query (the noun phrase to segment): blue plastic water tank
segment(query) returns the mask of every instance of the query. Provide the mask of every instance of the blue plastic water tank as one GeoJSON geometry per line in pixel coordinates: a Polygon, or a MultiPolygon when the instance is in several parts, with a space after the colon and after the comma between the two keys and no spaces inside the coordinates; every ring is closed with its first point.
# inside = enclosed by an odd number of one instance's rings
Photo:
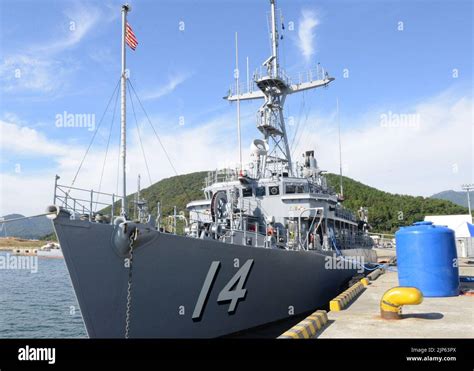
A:
{"type": "Polygon", "coordinates": [[[424,296],[429,297],[434,297],[457,296],[459,293],[459,274],[457,262],[457,253],[456,249],[454,231],[446,227],[433,225],[432,222],[417,222],[410,226],[401,228],[395,233],[396,243],[398,274],[399,282],[400,286],[414,286],[421,290],[424,296]]]}

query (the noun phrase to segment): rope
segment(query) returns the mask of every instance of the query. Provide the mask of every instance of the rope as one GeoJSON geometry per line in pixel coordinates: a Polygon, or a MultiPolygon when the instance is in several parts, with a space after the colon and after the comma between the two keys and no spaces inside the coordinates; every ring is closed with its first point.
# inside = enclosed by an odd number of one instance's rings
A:
{"type": "Polygon", "coordinates": [[[299,129],[300,124],[302,115],[305,105],[305,91],[303,91],[302,94],[302,100],[300,106],[299,114],[298,117],[298,121],[295,129],[290,147],[290,151],[293,152],[294,150],[294,146],[295,140],[297,136],[299,129]]]}
{"type": "Polygon", "coordinates": [[[117,106],[119,94],[117,89],[116,99],[115,100],[112,118],[109,130],[109,134],[106,147],[106,150],[103,163],[102,165],[102,169],[100,179],[98,190],[98,192],[96,200],[95,211],[97,211],[98,203],[100,195],[101,187],[102,184],[104,171],[107,158],[110,141],[112,133],[112,128],[114,123],[117,106]]]}
{"type": "MultiPolygon", "coordinates": [[[[310,147],[312,143],[312,139],[311,135],[307,135],[306,137],[305,135],[305,140],[302,142],[303,144],[302,148],[308,148],[310,147]]],[[[306,119],[305,120],[304,126],[303,128],[305,129],[307,125],[307,123],[306,121],[310,112],[310,107],[309,107],[306,115],[307,115],[306,119]]],[[[307,94],[311,94],[315,95],[316,93],[315,91],[311,91],[307,94]]],[[[311,125],[316,124],[317,126],[317,122],[312,122],[311,125]]],[[[311,102],[311,99],[310,100],[311,102]]]]}
{"type": "Polygon", "coordinates": [[[299,134],[298,139],[291,152],[292,152],[291,155],[293,157],[298,146],[302,136],[307,123],[309,112],[310,110],[310,106],[309,106],[306,111],[305,119],[302,126],[301,131],[299,134]]]}
{"type": "Polygon", "coordinates": [[[364,268],[365,270],[372,271],[380,268],[384,268],[386,269],[388,268],[388,264],[378,264],[374,266],[376,267],[368,267],[367,265],[358,263],[355,259],[348,259],[345,257],[343,255],[337,247],[337,245],[333,234],[331,232],[330,235],[331,241],[333,245],[333,246],[336,251],[337,254],[342,260],[350,262],[353,264],[357,264],[360,267],[364,268]]]}
{"type": "Polygon", "coordinates": [[[118,147],[117,160],[116,179],[116,194],[120,193],[119,192],[119,182],[120,174],[119,176],[120,170],[120,160],[121,142],[121,137],[119,134],[118,139],[119,140],[118,147]]]}
{"type": "MultiPolygon", "coordinates": [[[[134,88],[130,80],[130,86],[132,89],[139,104],[145,115],[147,120],[153,131],[166,157],[168,161],[176,176],[179,177],[179,175],[170,158],[159,136],[148,115],[143,105],[134,88]]],[[[183,185],[179,178],[177,180],[186,195],[190,200],[192,198],[191,197],[184,186],[183,185]]]]}
{"type": "Polygon", "coordinates": [[[150,186],[153,185],[153,184],[148,164],[143,145],[138,122],[137,118],[131,93],[129,88],[128,93],[129,91],[129,93],[131,105],[132,107],[133,115],[135,119],[136,127],[140,144],[141,149],[145,164],[150,184],[150,186]]]}
{"type": "Polygon", "coordinates": [[[121,79],[119,79],[113,92],[103,113],[99,122],[96,130],[95,130],[87,149],[83,157],[76,173],[71,184],[67,193],[68,194],[74,185],[78,175],[81,169],[85,159],[89,151],[98,132],[111,102],[114,95],[119,86],[120,80],[121,79]]]}

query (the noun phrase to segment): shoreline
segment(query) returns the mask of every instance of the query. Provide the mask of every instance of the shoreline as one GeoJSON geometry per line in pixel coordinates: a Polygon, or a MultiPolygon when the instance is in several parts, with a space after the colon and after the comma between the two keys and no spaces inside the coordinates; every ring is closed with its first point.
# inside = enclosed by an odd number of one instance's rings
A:
{"type": "Polygon", "coordinates": [[[27,249],[37,249],[53,241],[43,240],[32,240],[17,238],[12,238],[6,237],[8,238],[0,238],[0,251],[4,251],[20,249],[20,250],[27,249]]]}

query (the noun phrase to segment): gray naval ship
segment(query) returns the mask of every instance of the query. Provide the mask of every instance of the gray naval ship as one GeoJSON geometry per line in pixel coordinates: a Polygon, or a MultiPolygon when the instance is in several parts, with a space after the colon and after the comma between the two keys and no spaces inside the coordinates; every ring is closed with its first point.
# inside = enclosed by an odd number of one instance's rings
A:
{"type": "Polygon", "coordinates": [[[60,243],[89,337],[96,338],[208,338],[236,335],[306,314],[323,307],[344,288],[350,278],[377,258],[367,231],[368,223],[363,209],[359,219],[342,206],[342,195],[336,193],[329,187],[312,150],[306,151],[299,163],[292,159],[283,115],[285,99],[290,94],[326,86],[335,79],[320,69],[313,78],[292,82],[280,67],[278,55],[279,29],[275,0],[270,0],[272,55],[263,63],[264,73],[255,75],[248,91],[240,91],[238,77],[235,86],[224,99],[233,102],[256,99],[264,101],[257,113],[257,127],[262,136],[251,143],[249,165],[209,173],[203,188],[204,198],[187,204],[188,215],[183,235],[166,232],[161,227],[161,216],[147,215],[145,201],[138,198],[139,217],[132,219],[127,215],[126,172],[125,49],[128,5],[122,6],[122,51],[121,102],[122,196],[91,191],[88,197],[77,196],[83,189],[58,184],[58,175],[55,182],[54,203],[48,210],[60,243]],[[111,207],[108,216],[93,211],[97,204],[111,207]],[[99,196],[112,198],[110,203],[93,200],[99,196]]]}

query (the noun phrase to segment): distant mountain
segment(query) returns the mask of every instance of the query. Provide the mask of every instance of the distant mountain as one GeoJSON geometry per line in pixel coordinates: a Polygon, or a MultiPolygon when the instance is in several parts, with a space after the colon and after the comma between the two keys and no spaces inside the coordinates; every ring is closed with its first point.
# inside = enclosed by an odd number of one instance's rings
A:
{"type": "MultiPolygon", "coordinates": [[[[448,191],[439,192],[429,197],[431,198],[445,200],[449,201],[460,206],[466,207],[467,209],[468,205],[467,200],[467,196],[466,192],[462,191],[446,190],[448,191]]],[[[472,192],[471,195],[471,206],[473,206],[474,204],[474,192],[472,192]]]]}
{"type": "MultiPolygon", "coordinates": [[[[44,216],[43,216],[6,223],[0,223],[0,237],[15,237],[29,239],[40,239],[49,234],[53,233],[53,229],[52,222],[44,216]]],[[[22,214],[10,214],[3,216],[4,220],[14,219],[24,217],[22,214]]]]}
{"type": "MultiPolygon", "coordinates": [[[[409,225],[416,221],[422,221],[425,215],[447,214],[466,214],[468,209],[444,200],[395,194],[393,194],[379,190],[347,177],[343,177],[344,194],[345,198],[344,205],[355,212],[362,206],[367,207],[369,211],[369,222],[373,227],[373,231],[380,232],[392,233],[402,226],[409,225]]],[[[160,200],[163,216],[171,215],[173,211],[173,206],[177,206],[178,212],[185,210],[185,205],[192,200],[204,198],[202,190],[207,172],[197,172],[173,177],[162,180],[141,191],[141,197],[148,201],[149,210],[156,216],[156,203],[160,200]]],[[[335,189],[339,189],[339,176],[334,174],[327,174],[326,177],[330,186],[335,189]]],[[[134,196],[130,194],[127,198],[131,207],[134,196]]],[[[102,211],[110,213],[110,207],[102,211]]]]}

